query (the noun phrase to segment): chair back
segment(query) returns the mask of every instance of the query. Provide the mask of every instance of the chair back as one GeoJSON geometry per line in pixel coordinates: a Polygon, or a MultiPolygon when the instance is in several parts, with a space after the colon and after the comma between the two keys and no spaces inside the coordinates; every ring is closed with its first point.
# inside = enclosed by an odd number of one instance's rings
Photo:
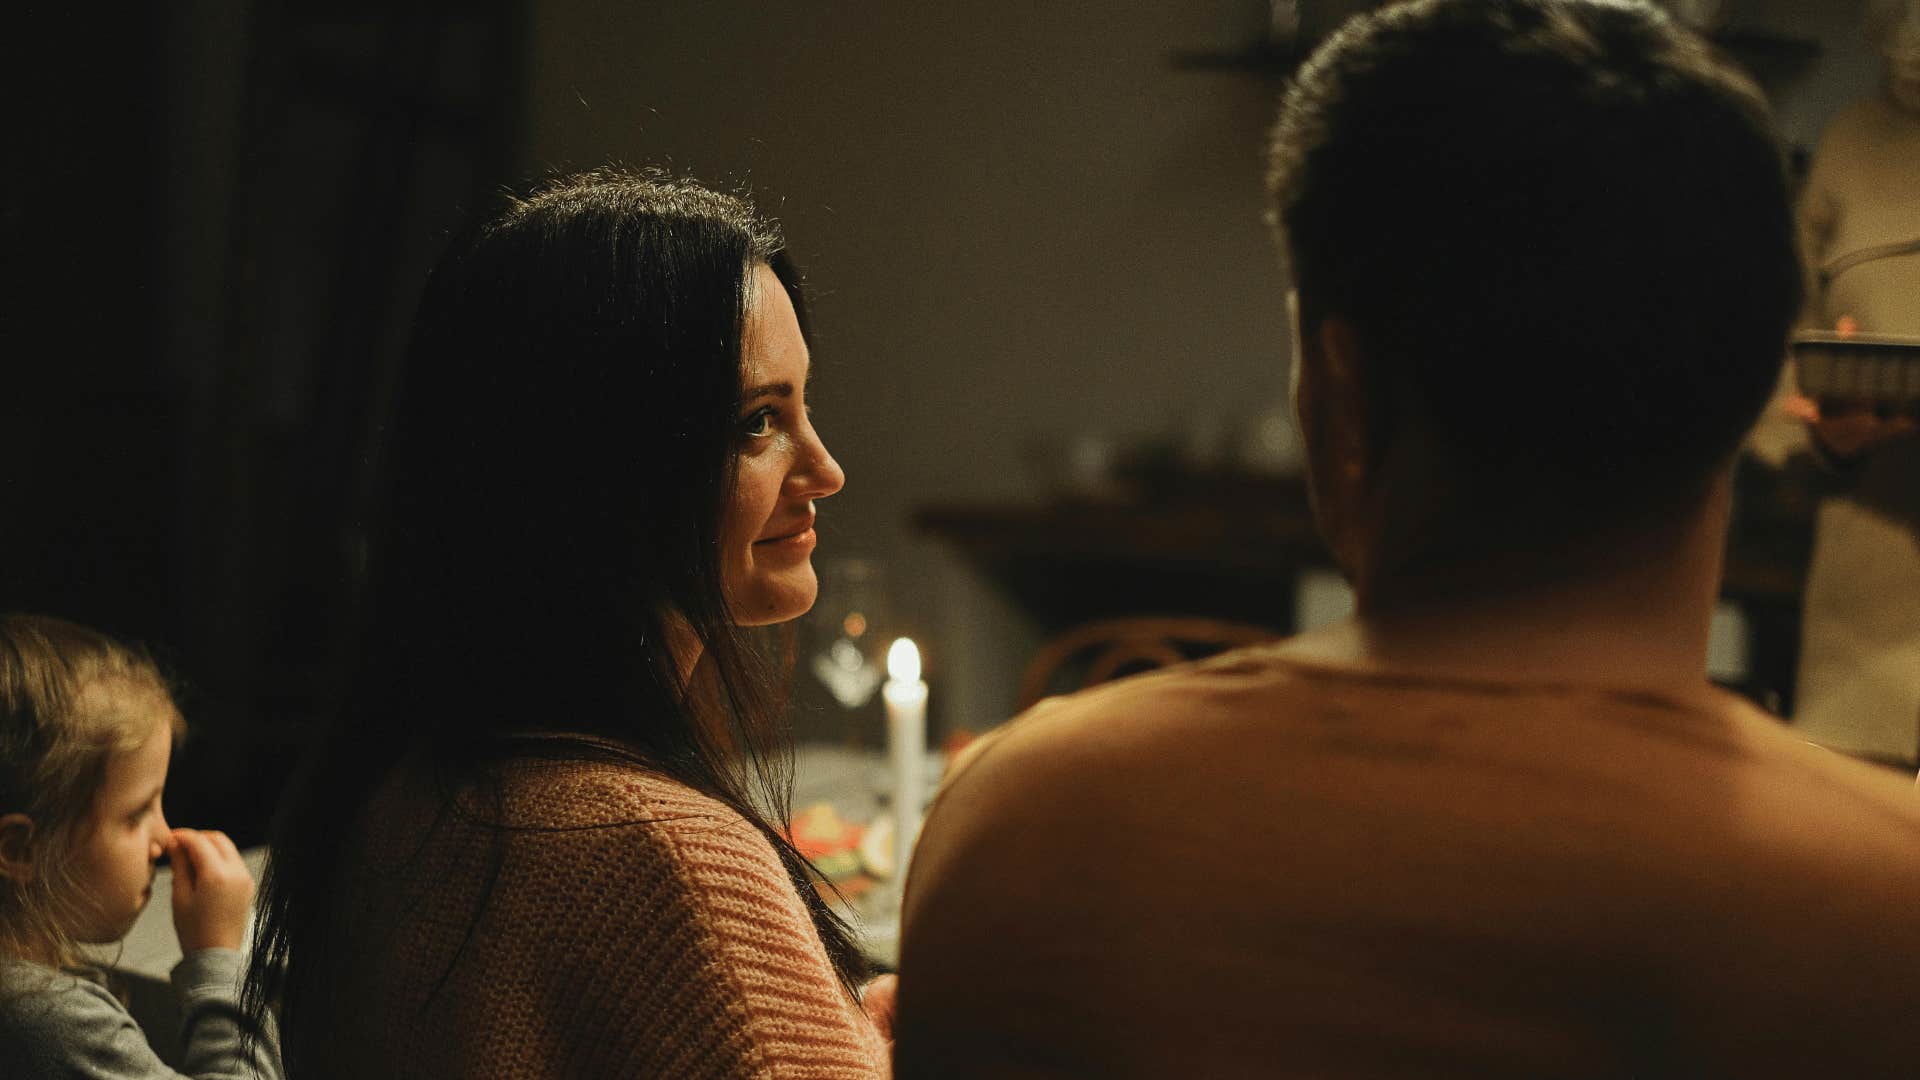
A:
{"type": "Polygon", "coordinates": [[[1139,616],[1104,619],[1081,624],[1055,638],[1037,652],[1023,673],[1016,710],[1023,711],[1045,696],[1068,692],[1124,676],[1205,657],[1231,648],[1276,640],[1283,636],[1267,627],[1221,619],[1186,616],[1139,616]]]}

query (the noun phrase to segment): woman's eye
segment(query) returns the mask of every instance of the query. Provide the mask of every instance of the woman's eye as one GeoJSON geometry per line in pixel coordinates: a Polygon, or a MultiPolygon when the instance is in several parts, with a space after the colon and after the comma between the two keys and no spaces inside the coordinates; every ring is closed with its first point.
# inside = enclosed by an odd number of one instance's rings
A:
{"type": "Polygon", "coordinates": [[[777,410],[770,406],[755,411],[742,421],[741,429],[743,434],[753,437],[765,437],[773,432],[773,423],[777,415],[777,410]]]}

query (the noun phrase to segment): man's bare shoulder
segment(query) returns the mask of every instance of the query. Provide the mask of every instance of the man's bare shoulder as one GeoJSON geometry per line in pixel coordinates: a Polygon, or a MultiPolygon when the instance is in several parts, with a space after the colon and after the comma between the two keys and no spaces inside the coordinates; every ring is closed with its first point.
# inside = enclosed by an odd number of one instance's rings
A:
{"type": "Polygon", "coordinates": [[[1005,746],[1026,751],[1062,749],[1066,744],[1091,747],[1104,756],[1149,748],[1154,740],[1179,739],[1196,723],[1219,723],[1253,709],[1264,709],[1296,692],[1318,693],[1312,669],[1290,661],[1275,645],[1255,645],[1197,661],[1108,682],[1070,694],[1044,699],[997,731],[1005,746]]]}
{"type": "Polygon", "coordinates": [[[944,906],[980,887],[993,890],[1000,901],[1022,894],[1031,903],[1071,898],[1066,883],[1105,880],[1166,825],[1165,814],[1208,813],[1210,780],[1205,765],[1285,714],[1294,676],[1255,649],[1124,679],[1042,702],[982,739],[952,770],[935,801],[914,858],[907,904],[937,891],[944,906]]]}
{"type": "MultiPolygon", "coordinates": [[[[901,1015],[908,1023],[896,1068],[919,1075],[941,1075],[936,1063],[950,1047],[981,1044],[968,1032],[993,1031],[988,1062],[967,1075],[1097,1075],[1104,1071],[1089,1059],[1059,1058],[1045,1029],[1081,1023],[1074,1004],[1109,1000],[1095,989],[1116,969],[1094,957],[1126,958],[1139,950],[1129,944],[1153,926],[1142,914],[1156,890],[1126,888],[1129,879],[1155,880],[1158,846],[1142,820],[1189,806],[1207,780],[1174,759],[1182,733],[1206,708],[1198,703],[1224,688],[1205,669],[1190,666],[1134,677],[1041,703],[983,739],[954,769],[934,803],[914,853],[903,914],[901,1015]]],[[[1141,969],[1129,965],[1120,976],[1132,986],[1141,969]]]]}
{"type": "Polygon", "coordinates": [[[1048,793],[1084,799],[1112,789],[1113,781],[1132,772],[1160,770],[1170,747],[1188,742],[1202,726],[1217,736],[1222,725],[1248,724],[1271,714],[1292,683],[1294,673],[1255,647],[1199,662],[1125,678],[1066,695],[1045,699],[975,743],[954,765],[938,799],[943,816],[974,816],[1011,794],[1023,805],[1048,793]]]}
{"type": "Polygon", "coordinates": [[[1920,887],[1920,795],[1908,779],[1808,745],[1777,719],[1718,691],[1684,697],[1328,671],[1254,650],[1045,701],[1001,730],[957,769],[936,802],[921,843],[909,904],[934,891],[949,896],[985,888],[1032,903],[1069,898],[1077,883],[1115,883],[1131,859],[1203,877],[1234,872],[1233,862],[1299,852],[1324,834],[1364,821],[1391,835],[1419,835],[1430,857],[1466,862],[1493,848],[1525,852],[1536,865],[1568,856],[1569,845],[1626,845],[1634,851],[1648,876],[1708,861],[1737,878],[1877,879],[1920,887]],[[1470,832],[1432,832],[1443,821],[1473,821],[1470,832]]]}

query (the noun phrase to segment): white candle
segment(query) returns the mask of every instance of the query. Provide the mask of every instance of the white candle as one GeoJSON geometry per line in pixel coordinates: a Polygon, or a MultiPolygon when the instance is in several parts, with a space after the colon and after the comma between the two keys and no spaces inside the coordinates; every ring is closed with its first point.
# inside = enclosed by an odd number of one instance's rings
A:
{"type": "Polygon", "coordinates": [[[894,784],[895,836],[895,881],[904,882],[908,860],[919,828],[924,801],[927,684],[921,680],[920,652],[908,638],[895,639],[889,650],[887,664],[889,678],[882,688],[888,722],[888,741],[894,784]]]}

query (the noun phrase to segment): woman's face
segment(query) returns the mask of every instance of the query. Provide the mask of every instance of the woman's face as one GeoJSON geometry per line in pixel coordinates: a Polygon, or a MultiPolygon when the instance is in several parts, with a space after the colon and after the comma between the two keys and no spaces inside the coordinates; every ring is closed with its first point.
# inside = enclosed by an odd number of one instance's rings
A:
{"type": "Polygon", "coordinates": [[[804,396],[811,361],[791,300],[771,268],[763,264],[753,267],[742,345],[742,411],[738,419],[736,484],[722,521],[722,579],[735,621],[742,625],[764,625],[793,619],[812,607],[818,584],[810,559],[815,543],[813,502],[839,491],[845,477],[810,424],[804,396]]]}

